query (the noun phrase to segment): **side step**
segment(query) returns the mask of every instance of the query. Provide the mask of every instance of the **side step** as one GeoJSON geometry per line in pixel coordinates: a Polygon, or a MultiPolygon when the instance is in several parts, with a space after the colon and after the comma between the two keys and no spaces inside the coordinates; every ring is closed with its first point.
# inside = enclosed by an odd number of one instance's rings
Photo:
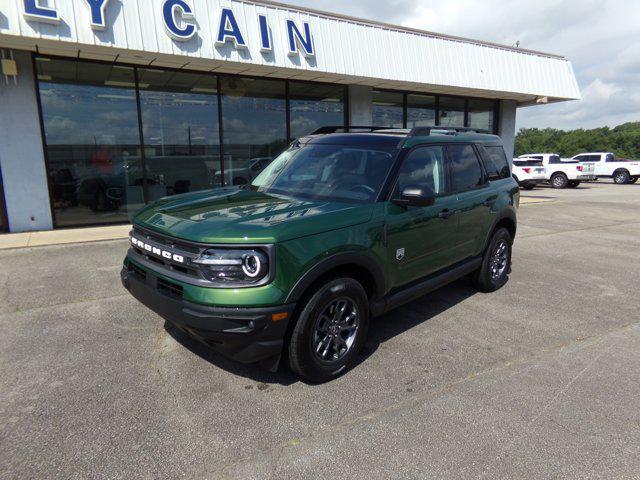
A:
{"type": "Polygon", "coordinates": [[[381,315],[387,312],[446,285],[456,280],[477,270],[481,265],[482,261],[482,257],[477,257],[439,273],[437,273],[407,287],[393,293],[384,298],[372,303],[371,308],[373,316],[381,315]]]}

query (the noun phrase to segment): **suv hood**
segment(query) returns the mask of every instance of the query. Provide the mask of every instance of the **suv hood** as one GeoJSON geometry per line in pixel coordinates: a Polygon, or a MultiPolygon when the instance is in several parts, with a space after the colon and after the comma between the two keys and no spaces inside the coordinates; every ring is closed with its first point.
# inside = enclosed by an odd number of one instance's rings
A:
{"type": "Polygon", "coordinates": [[[316,201],[271,194],[262,193],[235,188],[221,188],[216,190],[165,198],[141,210],[134,218],[134,224],[166,235],[196,242],[207,243],[274,243],[311,235],[367,222],[372,218],[373,204],[358,204],[320,200],[316,201]]]}

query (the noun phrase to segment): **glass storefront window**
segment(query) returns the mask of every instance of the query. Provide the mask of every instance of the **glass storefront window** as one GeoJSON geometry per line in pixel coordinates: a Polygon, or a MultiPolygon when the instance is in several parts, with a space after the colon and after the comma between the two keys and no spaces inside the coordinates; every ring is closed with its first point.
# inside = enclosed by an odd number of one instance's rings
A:
{"type": "Polygon", "coordinates": [[[230,77],[222,77],[221,81],[222,89],[222,116],[223,120],[225,184],[239,185],[249,183],[287,146],[285,85],[285,81],[230,77]]]}
{"type": "Polygon", "coordinates": [[[154,201],[165,196],[207,189],[222,185],[220,158],[218,118],[217,79],[214,75],[171,71],[149,68],[138,68],[138,74],[147,184],[148,201],[154,201]]]}
{"type": "Polygon", "coordinates": [[[55,226],[72,226],[126,222],[144,203],[134,70],[130,67],[44,58],[36,58],[44,128],[55,226]]]}
{"type": "Polygon", "coordinates": [[[407,127],[411,128],[419,126],[432,126],[436,124],[436,96],[409,94],[407,98],[407,127]]]}
{"type": "Polygon", "coordinates": [[[439,97],[439,126],[458,127],[464,127],[465,121],[465,100],[461,98],[447,97],[439,97]]]}
{"type": "Polygon", "coordinates": [[[404,95],[400,93],[373,90],[373,125],[381,127],[400,128],[404,128],[404,95]]]}
{"type": "Polygon", "coordinates": [[[474,128],[483,129],[493,133],[494,130],[494,114],[495,104],[493,100],[470,99],[468,102],[468,126],[474,128]]]}
{"type": "Polygon", "coordinates": [[[289,85],[290,111],[290,130],[291,140],[307,135],[324,126],[345,126],[345,88],[341,86],[298,82],[291,81],[289,85]]]}

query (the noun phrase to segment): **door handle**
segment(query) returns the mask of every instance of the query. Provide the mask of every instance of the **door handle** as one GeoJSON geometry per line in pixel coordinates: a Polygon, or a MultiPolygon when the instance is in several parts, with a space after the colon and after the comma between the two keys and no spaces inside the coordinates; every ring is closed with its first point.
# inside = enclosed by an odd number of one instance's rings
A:
{"type": "Polygon", "coordinates": [[[492,207],[495,203],[498,197],[496,196],[492,196],[484,201],[482,204],[484,206],[488,207],[492,207]]]}
{"type": "Polygon", "coordinates": [[[455,210],[445,209],[438,214],[438,217],[441,219],[448,219],[457,213],[455,210]]]}

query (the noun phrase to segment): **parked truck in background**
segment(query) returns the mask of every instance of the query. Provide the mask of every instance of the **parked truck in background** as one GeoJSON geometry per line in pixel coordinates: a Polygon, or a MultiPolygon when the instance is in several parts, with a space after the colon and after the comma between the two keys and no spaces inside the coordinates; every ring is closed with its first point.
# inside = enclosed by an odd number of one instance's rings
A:
{"type": "Polygon", "coordinates": [[[571,160],[579,162],[583,164],[594,164],[595,175],[600,178],[612,178],[616,184],[636,183],[640,177],[640,161],[621,159],[616,158],[614,154],[610,152],[599,152],[595,153],[585,153],[574,156],[571,160]]]}
{"type": "Polygon", "coordinates": [[[546,179],[554,189],[576,188],[583,181],[591,181],[597,178],[594,172],[594,165],[590,163],[582,163],[576,160],[562,160],[560,156],[556,154],[545,153],[543,154],[529,154],[518,157],[520,159],[527,159],[540,160],[545,168],[546,179]]]}

